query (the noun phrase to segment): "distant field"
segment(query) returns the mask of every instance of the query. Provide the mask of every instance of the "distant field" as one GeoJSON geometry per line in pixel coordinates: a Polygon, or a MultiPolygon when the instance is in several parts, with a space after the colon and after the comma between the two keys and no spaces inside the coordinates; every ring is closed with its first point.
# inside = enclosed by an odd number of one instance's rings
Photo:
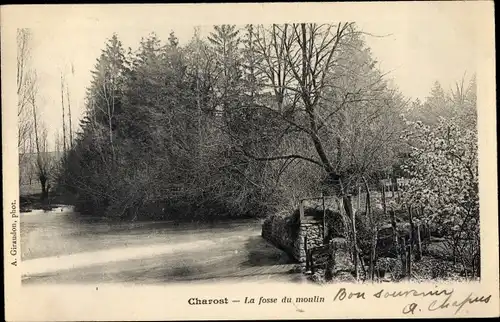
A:
{"type": "Polygon", "coordinates": [[[42,193],[41,192],[41,189],[40,184],[36,183],[38,184],[26,185],[20,185],[19,190],[20,188],[20,195],[23,196],[42,193]]]}

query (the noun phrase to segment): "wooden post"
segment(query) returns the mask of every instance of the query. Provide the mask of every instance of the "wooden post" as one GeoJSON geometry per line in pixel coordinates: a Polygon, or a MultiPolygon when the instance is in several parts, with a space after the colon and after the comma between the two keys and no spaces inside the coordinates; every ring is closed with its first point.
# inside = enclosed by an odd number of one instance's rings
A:
{"type": "MultiPolygon", "coordinates": [[[[355,217],[355,213],[352,208],[352,197],[348,195],[341,198],[337,199],[339,204],[339,211],[341,212],[341,216],[349,220],[351,224],[349,228],[345,227],[345,229],[351,230],[350,236],[351,238],[351,244],[352,258],[354,266],[354,277],[358,280],[358,256],[357,241],[356,230],[355,217]]],[[[346,226],[349,224],[347,221],[344,226],[346,226]]]]}
{"type": "Polygon", "coordinates": [[[411,263],[411,256],[413,252],[414,236],[414,229],[413,216],[411,206],[408,206],[408,210],[410,226],[410,235],[408,257],[408,274],[410,279],[411,277],[411,272],[412,274],[411,268],[412,270],[411,263]]]}
{"type": "Polygon", "coordinates": [[[323,244],[325,244],[326,240],[326,232],[327,228],[326,223],[326,214],[325,201],[325,197],[323,193],[323,191],[321,195],[322,199],[323,215],[323,244]]]}
{"type": "Polygon", "coordinates": [[[304,218],[304,213],[303,200],[300,200],[299,203],[299,207],[300,221],[302,222],[304,218]]]}
{"type": "Polygon", "coordinates": [[[309,256],[307,246],[307,236],[304,236],[304,249],[306,260],[306,272],[310,269],[309,256]]]}
{"type": "MultiPolygon", "coordinates": [[[[387,207],[386,200],[385,187],[386,186],[382,185],[382,199],[383,213],[385,219],[387,215],[387,207]]],[[[375,258],[376,253],[375,253],[378,240],[378,226],[377,224],[375,228],[375,239],[373,249],[373,255],[375,258]]],[[[395,223],[394,221],[393,230],[394,230],[395,223]]],[[[373,278],[373,272],[372,274],[372,280],[373,278]]]]}
{"type": "Polygon", "coordinates": [[[411,242],[409,246],[409,251],[407,251],[407,267],[408,271],[407,276],[409,280],[412,276],[412,269],[411,254],[412,256],[411,249],[411,242]]]}
{"type": "Polygon", "coordinates": [[[410,252],[411,250],[412,252],[415,239],[414,233],[415,229],[414,223],[413,220],[413,211],[411,207],[412,206],[408,206],[409,221],[410,227],[410,236],[409,234],[410,240],[409,240],[410,242],[409,244],[410,248],[410,252]]]}
{"type": "Polygon", "coordinates": [[[309,266],[311,270],[311,273],[314,274],[315,272],[314,262],[313,257],[313,252],[314,248],[310,250],[309,249],[307,253],[308,253],[309,262],[309,266]]]}
{"type": "Polygon", "coordinates": [[[359,278],[358,273],[358,255],[359,257],[357,246],[357,235],[355,217],[355,213],[352,209],[352,201],[351,196],[347,196],[346,201],[347,199],[348,205],[346,206],[350,209],[351,215],[352,224],[353,230],[353,258],[355,275],[353,276],[357,279],[356,280],[359,278]]]}
{"type": "Polygon", "coordinates": [[[407,253],[406,246],[405,237],[401,237],[401,252],[400,252],[402,267],[402,273],[405,277],[406,276],[408,271],[407,264],[407,253]]]}
{"type": "Polygon", "coordinates": [[[357,206],[357,210],[359,210],[361,206],[361,188],[362,187],[358,186],[358,191],[357,206]]]}
{"type": "Polygon", "coordinates": [[[377,242],[377,228],[373,217],[373,213],[371,205],[371,195],[367,180],[363,176],[363,181],[365,186],[366,194],[366,203],[365,208],[366,214],[371,230],[370,250],[369,273],[369,278],[373,280],[375,267],[376,244],[377,242]]]}
{"type": "Polygon", "coordinates": [[[386,200],[385,187],[386,186],[382,185],[382,203],[384,216],[384,218],[387,213],[386,202],[386,200]]]}
{"type": "Polygon", "coordinates": [[[401,252],[399,240],[399,235],[397,231],[397,229],[395,217],[395,213],[394,209],[391,208],[390,213],[391,223],[393,235],[394,250],[395,249],[397,258],[399,257],[401,252]]]}
{"type": "Polygon", "coordinates": [[[417,227],[417,252],[418,256],[417,260],[421,260],[423,255],[422,252],[421,236],[420,229],[420,224],[418,224],[417,227]]]}
{"type": "Polygon", "coordinates": [[[325,280],[327,281],[331,281],[333,277],[333,271],[335,263],[335,256],[334,252],[333,243],[331,242],[329,242],[328,247],[328,255],[326,267],[325,272],[325,280]]]}

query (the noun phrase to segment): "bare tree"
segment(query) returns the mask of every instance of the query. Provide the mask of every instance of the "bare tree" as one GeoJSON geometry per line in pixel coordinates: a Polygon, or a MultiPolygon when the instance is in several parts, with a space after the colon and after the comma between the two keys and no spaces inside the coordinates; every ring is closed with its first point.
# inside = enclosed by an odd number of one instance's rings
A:
{"type": "Polygon", "coordinates": [[[41,197],[42,202],[48,200],[48,183],[52,160],[48,153],[47,136],[47,130],[44,123],[41,119],[39,109],[38,111],[37,98],[38,92],[36,71],[31,71],[32,79],[32,89],[28,97],[28,101],[31,108],[33,120],[33,129],[34,141],[36,156],[36,171],[41,187],[42,192],[41,197]]]}
{"type": "Polygon", "coordinates": [[[105,119],[106,125],[106,130],[109,142],[113,162],[116,158],[115,147],[113,130],[114,126],[115,111],[117,104],[117,92],[119,87],[118,80],[120,71],[117,68],[108,57],[102,56],[99,65],[98,63],[96,74],[99,80],[96,84],[95,92],[97,97],[102,103],[93,105],[101,112],[105,119]]]}
{"type": "Polygon", "coordinates": [[[61,152],[62,144],[62,141],[61,136],[59,131],[58,130],[55,134],[54,141],[55,151],[57,154],[58,156],[61,152]]]}
{"type": "MultiPolygon", "coordinates": [[[[64,85],[65,85],[66,89],[66,96],[68,112],[67,119],[68,117],[69,135],[69,143],[70,149],[73,145],[73,130],[72,123],[71,102],[71,97],[69,87],[68,80],[65,76],[63,79],[65,84],[61,85],[61,91],[63,92],[64,85]]],[[[71,63],[71,76],[75,77],[74,76],[75,72],[73,63],[71,63]]],[[[65,116],[63,115],[63,124],[64,122],[64,118],[65,116]]],[[[63,112],[64,114],[64,105],[63,107],[63,112]]]]}
{"type": "Polygon", "coordinates": [[[42,187],[42,200],[44,197],[46,177],[44,170],[42,156],[41,154],[43,145],[40,138],[40,132],[39,132],[42,127],[41,123],[40,125],[39,114],[37,108],[36,95],[37,97],[36,75],[33,80],[35,81],[34,86],[35,84],[34,90],[30,93],[29,100],[32,110],[33,121],[34,129],[34,134],[36,153],[37,155],[36,162],[39,179],[42,187]]]}
{"type": "Polygon", "coordinates": [[[67,139],[66,132],[65,116],[64,97],[64,81],[63,74],[61,71],[61,97],[62,111],[62,115],[63,133],[63,150],[64,152],[67,150],[66,147],[66,137],[67,139]]]}
{"type": "Polygon", "coordinates": [[[30,159],[28,151],[29,151],[30,137],[33,125],[32,123],[31,110],[29,104],[29,97],[34,89],[34,85],[32,73],[30,69],[31,53],[30,47],[31,33],[29,29],[18,29],[17,34],[17,84],[18,106],[18,140],[20,181],[24,176],[29,175],[29,163],[28,165],[30,159]]]}
{"type": "Polygon", "coordinates": [[[262,106],[275,111],[276,116],[287,122],[291,127],[307,136],[311,142],[315,152],[316,157],[300,154],[292,154],[276,156],[254,157],[259,160],[268,160],[301,159],[320,166],[325,170],[331,182],[340,185],[342,192],[341,176],[328,154],[322,138],[321,131],[325,121],[320,112],[320,105],[327,85],[327,76],[336,66],[340,43],[352,32],[350,23],[340,23],[336,26],[300,23],[296,24],[274,25],[268,30],[261,26],[258,29],[258,52],[264,56],[262,67],[262,71],[267,77],[267,81],[274,94],[276,107],[262,106]]]}
{"type": "Polygon", "coordinates": [[[353,23],[325,24],[301,24],[272,25],[269,29],[259,25],[256,32],[257,41],[256,52],[263,57],[262,62],[258,67],[265,78],[265,86],[273,92],[274,104],[261,100],[261,107],[270,111],[272,115],[288,124],[287,131],[296,133],[295,137],[307,138],[312,149],[304,149],[298,153],[285,154],[261,157],[251,153],[246,154],[260,160],[270,160],[300,159],[319,166],[324,169],[331,182],[339,186],[340,190],[345,192],[343,185],[349,176],[349,172],[356,171],[360,173],[359,178],[369,170],[367,160],[372,160],[377,146],[376,142],[383,142],[396,136],[392,127],[387,128],[383,122],[373,123],[378,119],[387,119],[387,122],[394,122],[393,115],[400,115],[391,105],[399,104],[397,91],[389,90],[382,74],[374,66],[374,62],[360,37],[364,33],[357,31],[353,23]],[[357,169],[346,169],[347,158],[351,164],[355,159],[357,169]],[[354,143],[361,144],[363,148],[354,150],[348,147],[354,143]],[[366,136],[360,136],[360,132],[367,132],[366,136]]]}
{"type": "Polygon", "coordinates": [[[69,128],[69,142],[70,148],[71,148],[73,144],[72,127],[71,107],[70,96],[69,88],[67,82],[66,81],[66,91],[68,108],[68,112],[69,128]]]}
{"type": "MultiPolygon", "coordinates": [[[[264,86],[271,90],[274,103],[261,99],[258,105],[284,124],[284,145],[278,146],[270,153],[265,154],[242,148],[242,152],[253,159],[261,161],[285,161],[301,160],[320,167],[326,175],[325,180],[335,193],[343,196],[347,219],[352,220],[352,205],[347,197],[351,188],[374,171],[381,170],[388,165],[391,154],[382,151],[390,150],[399,135],[395,120],[399,115],[397,108],[404,103],[397,91],[389,89],[383,74],[374,67],[376,63],[371,57],[361,37],[363,33],[357,30],[353,23],[346,22],[335,24],[295,24],[273,25],[268,28],[260,25],[257,29],[257,52],[263,59],[259,67],[266,80],[264,86]]],[[[357,249],[357,241],[353,239],[353,248],[357,249]]]]}

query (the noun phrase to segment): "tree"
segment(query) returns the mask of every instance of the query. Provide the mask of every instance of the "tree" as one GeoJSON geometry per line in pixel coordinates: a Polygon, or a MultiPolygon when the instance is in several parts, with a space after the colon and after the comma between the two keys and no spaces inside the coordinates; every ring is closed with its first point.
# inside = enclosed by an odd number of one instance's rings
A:
{"type": "MultiPolygon", "coordinates": [[[[69,130],[69,136],[70,148],[73,144],[73,135],[72,118],[71,107],[70,92],[68,82],[66,82],[66,92],[68,108],[68,112],[69,130]]],[[[72,62],[71,67],[71,73],[73,77],[75,72],[74,70],[74,66],[72,62]]]]}
{"type": "Polygon", "coordinates": [[[271,29],[259,28],[260,32],[259,44],[264,63],[261,69],[266,75],[268,85],[273,89],[277,105],[277,115],[298,131],[308,136],[312,143],[317,158],[296,154],[268,157],[259,157],[255,159],[264,160],[302,159],[322,167],[326,172],[330,180],[336,184],[342,183],[340,173],[336,170],[325,148],[320,131],[323,121],[320,117],[318,110],[322,97],[327,86],[326,79],[327,74],[334,68],[340,47],[353,24],[326,25],[306,24],[279,25],[273,25],[271,29]],[[282,115],[286,103],[287,116],[282,115]],[[291,98],[285,103],[286,96],[291,98]]]}
{"type": "Polygon", "coordinates": [[[467,82],[465,73],[461,80],[456,82],[451,90],[445,91],[440,83],[436,81],[433,86],[430,94],[422,104],[419,100],[412,103],[412,107],[407,114],[409,120],[416,121],[420,121],[428,125],[435,125],[439,122],[439,118],[442,117],[449,119],[453,118],[464,126],[471,128],[476,128],[477,112],[475,105],[476,103],[476,78],[473,74],[467,82]]]}
{"type": "Polygon", "coordinates": [[[18,146],[20,154],[20,181],[25,175],[27,170],[30,183],[31,181],[32,165],[38,178],[42,191],[41,200],[46,201],[48,197],[48,184],[51,174],[52,161],[47,152],[47,132],[43,120],[41,120],[40,113],[37,103],[38,89],[36,72],[31,66],[31,43],[33,36],[29,29],[18,29],[17,34],[17,83],[18,105],[18,146]],[[35,154],[36,158],[33,163],[32,155],[35,154]]]}
{"type": "Polygon", "coordinates": [[[336,25],[298,24],[273,25],[268,28],[258,25],[256,35],[256,51],[261,59],[258,69],[264,76],[264,88],[258,103],[258,108],[267,112],[274,122],[273,127],[280,129],[281,133],[273,133],[275,137],[284,138],[275,143],[273,156],[242,148],[242,152],[258,161],[280,161],[301,160],[323,169],[328,185],[333,186],[342,194],[348,193],[350,185],[379,169],[390,168],[392,152],[397,143],[402,123],[399,116],[406,102],[396,89],[391,89],[378,69],[361,37],[362,33],[350,22],[336,25]],[[269,98],[269,89],[273,95],[269,98]]]}
{"type": "Polygon", "coordinates": [[[119,99],[122,90],[125,61],[125,56],[123,47],[116,34],[113,34],[97,61],[93,75],[92,86],[90,90],[94,109],[98,109],[97,118],[106,128],[108,140],[111,151],[112,163],[116,159],[114,143],[114,129],[115,115],[119,110],[121,103],[119,99]]]}
{"type": "Polygon", "coordinates": [[[406,138],[412,149],[409,159],[405,165],[405,170],[411,179],[404,193],[404,199],[405,203],[415,208],[421,207],[425,210],[420,220],[441,228],[450,243],[452,250],[453,259],[462,263],[465,269],[472,267],[473,274],[478,274],[478,261],[480,248],[479,219],[478,164],[477,149],[477,135],[475,130],[464,128],[454,119],[448,120],[441,117],[436,125],[432,127],[426,125],[421,122],[411,123],[412,130],[407,133],[406,138]]]}
{"type": "Polygon", "coordinates": [[[256,26],[249,24],[244,27],[244,37],[242,41],[243,45],[242,54],[243,80],[243,88],[251,103],[254,103],[257,94],[262,92],[264,81],[264,76],[262,72],[259,68],[263,62],[263,56],[258,54],[257,52],[259,37],[256,26]]]}
{"type": "MultiPolygon", "coordinates": [[[[104,212],[107,206],[118,199],[122,199],[117,188],[120,181],[115,178],[121,174],[116,171],[120,168],[120,156],[117,150],[117,133],[118,124],[117,119],[122,110],[122,104],[125,81],[128,72],[125,52],[116,34],[114,34],[107,42],[96,62],[95,69],[92,73],[92,80],[86,94],[86,109],[84,117],[80,124],[82,131],[76,134],[75,138],[70,145],[70,149],[64,157],[58,180],[60,186],[64,187],[64,190],[79,196],[77,204],[83,212],[91,209],[100,212],[104,212]]],[[[69,86],[66,85],[67,100],[69,101],[69,86]]],[[[64,91],[64,82],[62,87],[64,91]]]]}
{"type": "Polygon", "coordinates": [[[170,46],[175,48],[176,47],[178,46],[179,42],[177,37],[176,37],[174,32],[172,31],[169,35],[168,41],[170,46]]]}
{"type": "Polygon", "coordinates": [[[218,110],[225,115],[230,112],[229,107],[231,102],[235,101],[235,96],[238,95],[238,87],[240,76],[240,54],[238,49],[240,42],[239,31],[235,25],[217,25],[207,38],[214,53],[217,67],[216,72],[218,81],[217,85],[214,89],[218,99],[218,110]]]}
{"type": "Polygon", "coordinates": [[[27,173],[29,176],[29,164],[31,159],[29,154],[32,143],[33,121],[32,110],[30,104],[30,100],[35,90],[35,81],[33,71],[30,66],[31,56],[31,41],[32,37],[30,29],[17,29],[17,78],[18,114],[18,139],[19,161],[20,181],[27,173]]]}
{"type": "Polygon", "coordinates": [[[324,99],[319,106],[319,117],[322,123],[320,129],[325,140],[330,147],[329,153],[332,157],[336,170],[341,174],[345,189],[349,191],[360,184],[364,185],[364,177],[371,181],[379,181],[381,173],[390,172],[396,158],[403,148],[399,138],[404,125],[400,116],[407,103],[405,99],[394,85],[390,85],[384,74],[377,68],[377,64],[360,33],[355,32],[349,36],[348,45],[344,47],[336,60],[337,67],[328,74],[328,86],[325,90],[324,99]],[[328,141],[328,136],[333,137],[328,141]]]}
{"type": "Polygon", "coordinates": [[[337,25],[293,24],[263,26],[247,25],[240,29],[230,25],[216,26],[207,39],[202,39],[197,31],[187,46],[181,46],[173,31],[164,45],[154,33],[143,39],[137,51],[124,54],[117,39],[110,40],[98,61],[87,99],[87,114],[66,167],[66,178],[71,181],[83,202],[88,198],[88,208],[100,207],[119,216],[152,202],[168,202],[176,213],[212,210],[219,213],[245,214],[270,212],[270,207],[281,207],[306,193],[320,192],[324,186],[333,186],[343,195],[347,194],[354,177],[362,174],[369,178],[372,172],[389,166],[397,126],[393,125],[403,100],[384,80],[354,24],[337,25]]]}
{"type": "MultiPolygon", "coordinates": [[[[300,24],[273,25],[268,28],[258,25],[256,47],[261,59],[259,70],[264,76],[264,91],[268,93],[267,97],[262,93],[254,110],[266,110],[267,124],[272,123],[274,141],[270,145],[272,149],[262,151],[261,144],[239,144],[241,152],[251,158],[260,161],[285,162],[285,168],[295,160],[320,168],[323,175],[323,182],[329,192],[343,196],[346,213],[349,221],[353,218],[350,200],[347,196],[353,186],[377,172],[391,168],[393,162],[392,158],[399,149],[399,136],[402,125],[399,115],[406,103],[397,90],[389,86],[382,73],[378,70],[369,50],[365,45],[360,33],[352,23],[326,24],[300,24]]],[[[257,139],[261,140],[266,134],[260,134],[257,139]]],[[[320,186],[321,182],[316,181],[316,186],[320,186]]]]}
{"type": "Polygon", "coordinates": [[[67,149],[67,145],[66,147],[67,142],[66,127],[65,119],[66,119],[65,107],[64,100],[64,81],[63,74],[61,71],[60,81],[61,79],[61,99],[62,113],[62,117],[63,137],[63,151],[64,153],[67,149]]]}
{"type": "Polygon", "coordinates": [[[466,86],[466,78],[464,74],[461,80],[455,83],[455,89],[452,89],[450,93],[450,106],[453,110],[453,114],[460,123],[460,125],[464,126],[469,129],[476,129],[477,125],[477,114],[476,103],[477,99],[476,86],[476,76],[473,74],[466,86]]]}
{"type": "Polygon", "coordinates": [[[37,103],[37,95],[38,93],[36,83],[37,78],[35,73],[33,73],[33,88],[28,99],[32,109],[33,123],[34,138],[36,150],[36,169],[42,192],[41,197],[41,201],[47,201],[48,197],[49,189],[48,185],[51,173],[52,160],[48,154],[47,137],[47,130],[43,121],[40,116],[37,103]]]}

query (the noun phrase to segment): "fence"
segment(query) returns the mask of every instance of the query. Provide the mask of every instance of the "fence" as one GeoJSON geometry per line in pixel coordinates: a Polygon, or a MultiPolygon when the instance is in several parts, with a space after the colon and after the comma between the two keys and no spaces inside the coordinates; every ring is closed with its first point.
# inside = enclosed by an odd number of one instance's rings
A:
{"type": "Polygon", "coordinates": [[[332,240],[328,244],[308,249],[307,248],[307,237],[304,237],[304,243],[306,246],[306,271],[310,271],[313,275],[315,272],[315,268],[319,265],[326,263],[327,261],[331,261],[335,259],[335,250],[334,245],[332,240]]]}

